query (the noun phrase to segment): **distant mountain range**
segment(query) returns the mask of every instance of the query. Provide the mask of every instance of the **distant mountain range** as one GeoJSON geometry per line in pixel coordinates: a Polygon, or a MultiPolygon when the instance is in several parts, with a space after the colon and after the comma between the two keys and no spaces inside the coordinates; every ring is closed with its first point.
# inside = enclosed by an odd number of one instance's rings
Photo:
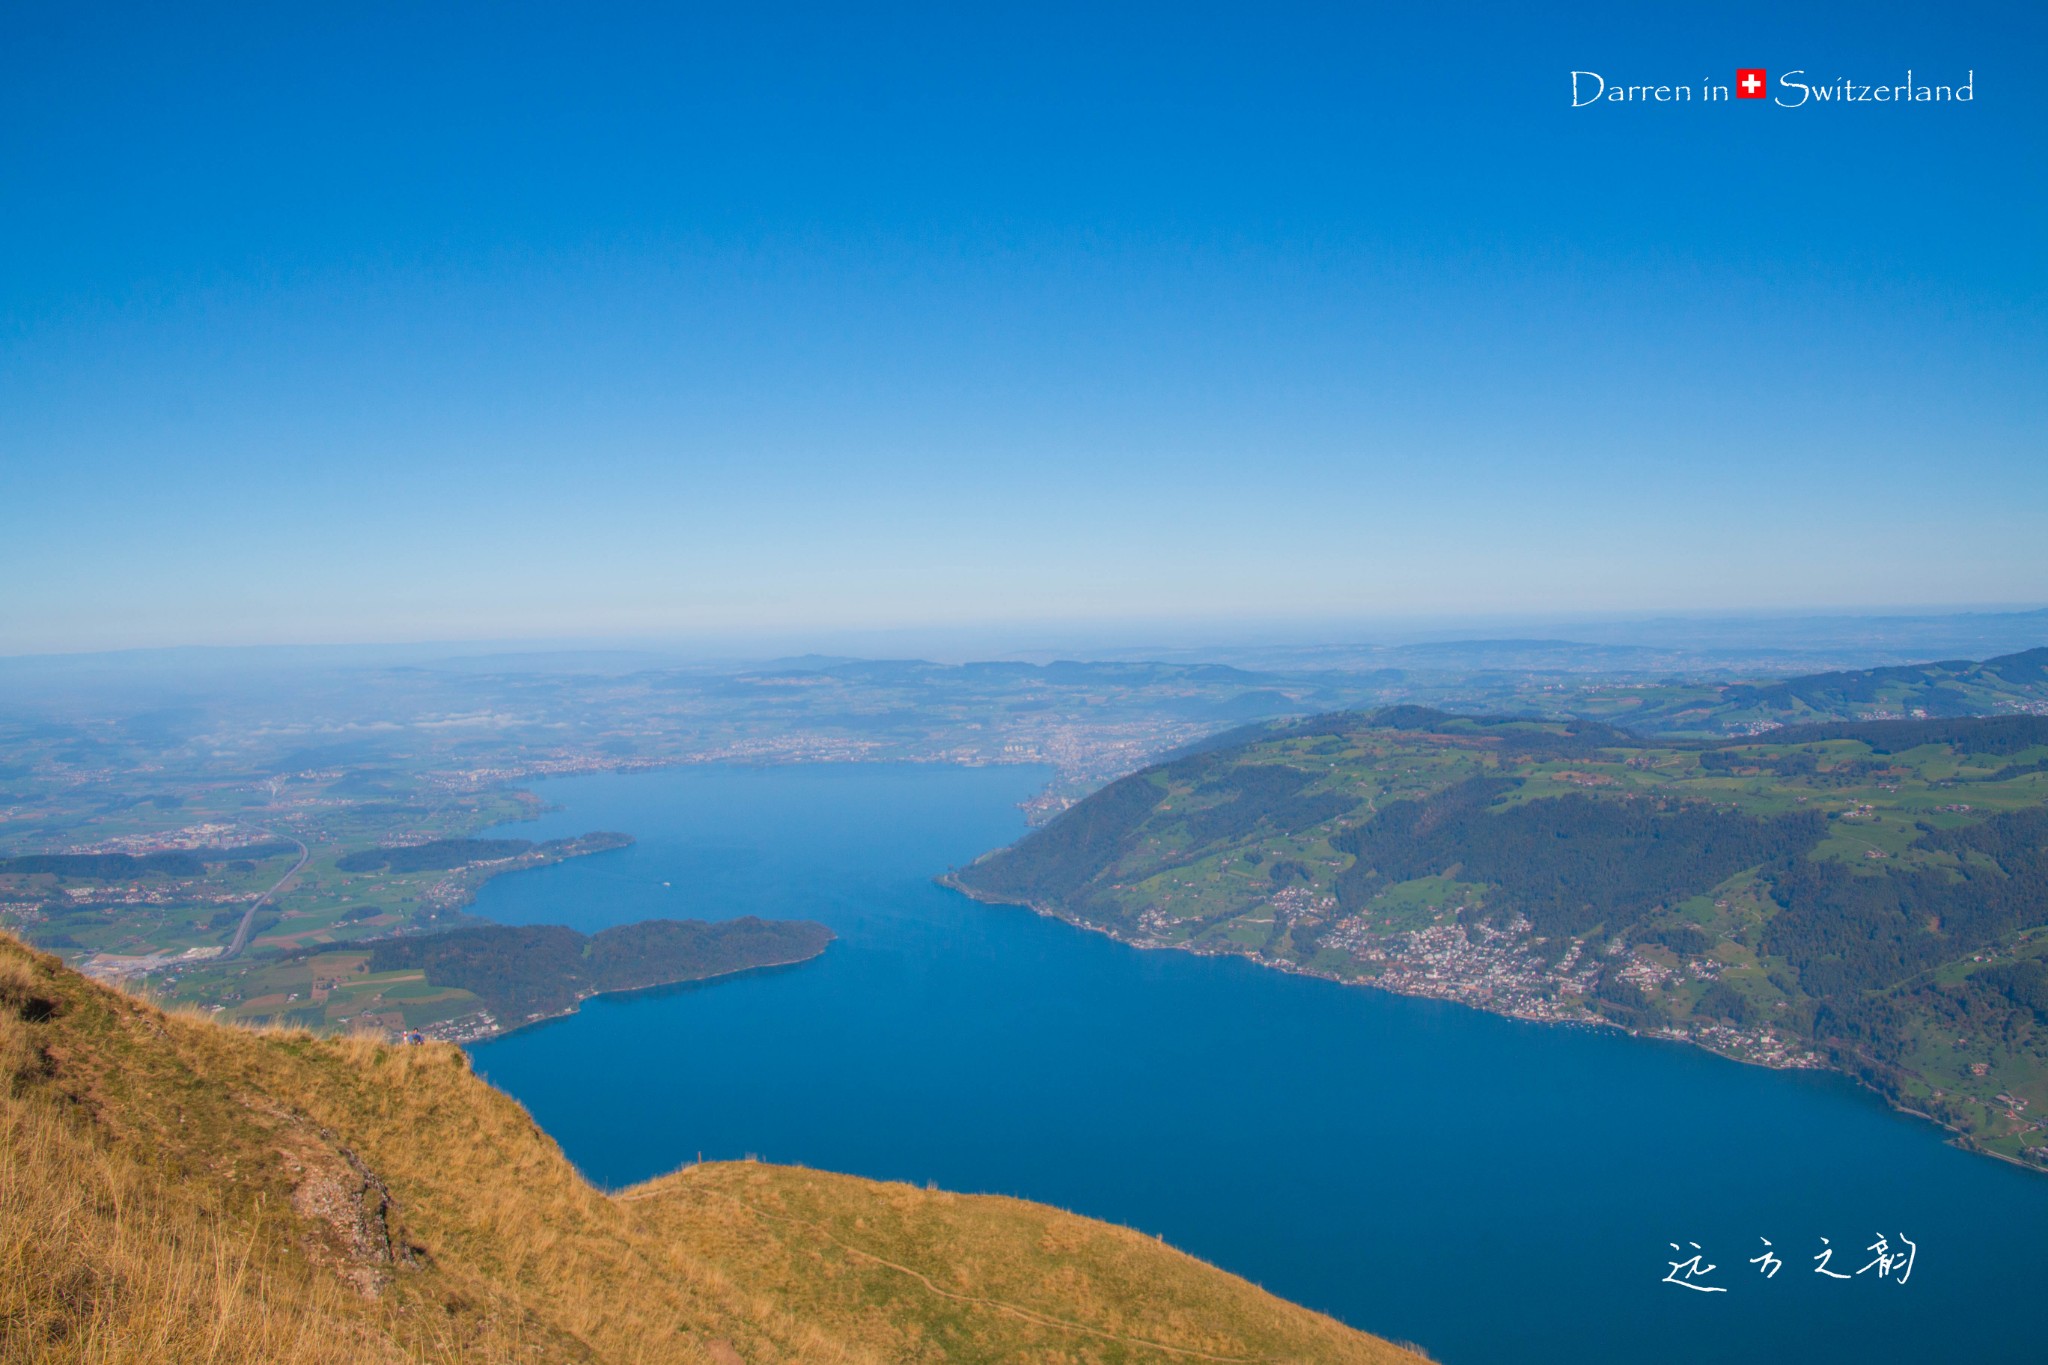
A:
{"type": "Polygon", "coordinates": [[[1978,715],[2048,714],[2048,646],[1980,661],[1958,660],[1820,673],[1780,680],[1600,690],[1574,711],[1647,734],[1694,733],[1759,733],[1773,728],[1827,721],[1950,718],[1978,715]]]}

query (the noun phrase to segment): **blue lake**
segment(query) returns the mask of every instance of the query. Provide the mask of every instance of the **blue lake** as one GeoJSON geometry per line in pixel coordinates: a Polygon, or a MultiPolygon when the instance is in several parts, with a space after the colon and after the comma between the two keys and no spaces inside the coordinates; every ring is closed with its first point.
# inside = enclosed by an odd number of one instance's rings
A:
{"type": "Polygon", "coordinates": [[[588,1002],[579,1014],[475,1047],[478,1069],[522,1102],[594,1181],[623,1186],[695,1159],[745,1156],[1043,1201],[1138,1228],[1361,1328],[1419,1343],[1442,1362],[1956,1360],[2039,1350],[2038,1296],[2048,1284],[2048,1179],[1945,1146],[1939,1133],[1831,1076],[1768,1072],[1610,1031],[1535,1025],[1177,952],[1143,952],[1017,909],[980,906],[930,879],[1023,832],[1016,803],[1043,784],[1043,770],[823,765],[773,768],[702,767],[552,780],[536,788],[560,809],[505,831],[540,838],[611,828],[638,836],[636,847],[494,880],[475,909],[499,921],[597,927],[649,918],[761,916],[820,919],[840,937],[818,961],[701,986],[588,1002]],[[1829,1268],[1856,1272],[1878,1232],[1919,1244],[1910,1283],[1814,1274],[1823,1236],[1838,1250],[1829,1268]],[[1675,1243],[1700,1243],[1720,1294],[1662,1284],[1675,1243]],[[1767,1280],[1747,1261],[1763,1251],[1768,1237],[1784,1268],[1767,1280]]]}

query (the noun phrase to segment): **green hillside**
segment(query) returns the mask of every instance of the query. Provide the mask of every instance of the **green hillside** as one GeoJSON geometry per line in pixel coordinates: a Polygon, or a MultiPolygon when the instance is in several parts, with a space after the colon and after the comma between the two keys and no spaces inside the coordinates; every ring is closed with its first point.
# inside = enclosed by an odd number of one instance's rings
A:
{"type": "Polygon", "coordinates": [[[2048,646],[1981,661],[1958,660],[1820,673],[1784,679],[1700,684],[1627,684],[1595,688],[1568,703],[1573,713],[1603,718],[1642,733],[1716,735],[1765,732],[1779,727],[1844,720],[1938,719],[2005,714],[2048,714],[2048,646]]]}
{"type": "Polygon", "coordinates": [[[616,1194],[590,1186],[516,1104],[474,1076],[459,1049],[230,1027],[158,1009],[88,980],[0,934],[0,1362],[23,1365],[401,1365],[519,1362],[883,1365],[955,1361],[1165,1362],[1306,1361],[1391,1365],[1417,1356],[1284,1301],[1140,1233],[1008,1198],[974,1197],[749,1162],[700,1165],[616,1194]]]}
{"type": "Polygon", "coordinates": [[[954,874],[953,883],[980,898],[1028,905],[1143,945],[1245,955],[1270,964],[1545,1020],[1602,1020],[1775,1066],[1837,1066],[1994,1154],[2048,1167],[2048,717],[2026,716],[1832,723],[1731,740],[1648,739],[1599,722],[1457,717],[1412,706],[1262,729],[1114,782],[1020,842],[954,874]]]}

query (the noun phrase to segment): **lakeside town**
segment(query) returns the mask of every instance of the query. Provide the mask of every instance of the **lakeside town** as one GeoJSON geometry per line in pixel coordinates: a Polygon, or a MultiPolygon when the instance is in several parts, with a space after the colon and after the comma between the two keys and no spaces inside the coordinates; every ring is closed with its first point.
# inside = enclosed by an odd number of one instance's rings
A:
{"type": "MultiPolygon", "coordinates": [[[[1444,909],[1435,924],[1394,933],[1373,928],[1369,916],[1355,915],[1334,921],[1319,941],[1325,952],[1306,964],[1212,932],[1198,939],[1175,935],[1174,926],[1187,922],[1155,904],[1140,912],[1138,934],[1033,905],[1040,913],[1104,933],[1139,948],[1183,950],[1206,956],[1241,956],[1270,968],[1416,997],[1440,1000],[1534,1022],[1623,1027],[1587,1004],[1606,974],[1647,991],[1677,981],[1714,979],[1719,970],[1708,961],[1670,968],[1621,942],[1609,943],[1598,958],[1584,941],[1572,940],[1562,955],[1548,961],[1528,919],[1516,914],[1502,928],[1483,920],[1464,922],[1461,906],[1444,909]],[[1343,955],[1342,963],[1327,961],[1331,952],[1343,955]]],[[[1820,1054],[1768,1027],[1744,1028],[1718,1020],[1627,1031],[1643,1036],[1694,1044],[1738,1061],[1778,1069],[1823,1069],[1828,1063],[1820,1054]]],[[[1329,915],[1336,907],[1336,899],[1299,886],[1285,889],[1226,923],[1264,925],[1329,915]]]]}

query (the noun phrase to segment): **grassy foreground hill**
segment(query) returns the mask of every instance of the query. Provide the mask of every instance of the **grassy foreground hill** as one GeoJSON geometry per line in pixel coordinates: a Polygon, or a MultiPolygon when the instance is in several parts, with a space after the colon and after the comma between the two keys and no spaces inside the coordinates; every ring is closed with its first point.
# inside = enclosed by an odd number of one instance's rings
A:
{"type": "Polygon", "coordinates": [[[1420,1358],[1281,1300],[1141,1234],[1017,1200],[958,1195],[756,1163],[703,1164],[614,1195],[589,1185],[517,1105],[473,1076],[460,1050],[237,1028],[155,1009],[0,935],[0,1362],[42,1362],[543,1362],[1282,1361],[1395,1362],[1420,1358]]]}
{"type": "Polygon", "coordinates": [[[2048,1169],[2048,716],[2023,715],[1830,723],[1720,739],[1646,737],[1597,722],[1460,717],[1412,706],[1330,716],[1243,733],[1111,784],[1021,841],[952,874],[952,883],[983,899],[1024,904],[1144,946],[1244,955],[1265,963],[1542,1020],[1609,1022],[1774,1066],[1835,1066],[1992,1154],[2048,1169]]]}

